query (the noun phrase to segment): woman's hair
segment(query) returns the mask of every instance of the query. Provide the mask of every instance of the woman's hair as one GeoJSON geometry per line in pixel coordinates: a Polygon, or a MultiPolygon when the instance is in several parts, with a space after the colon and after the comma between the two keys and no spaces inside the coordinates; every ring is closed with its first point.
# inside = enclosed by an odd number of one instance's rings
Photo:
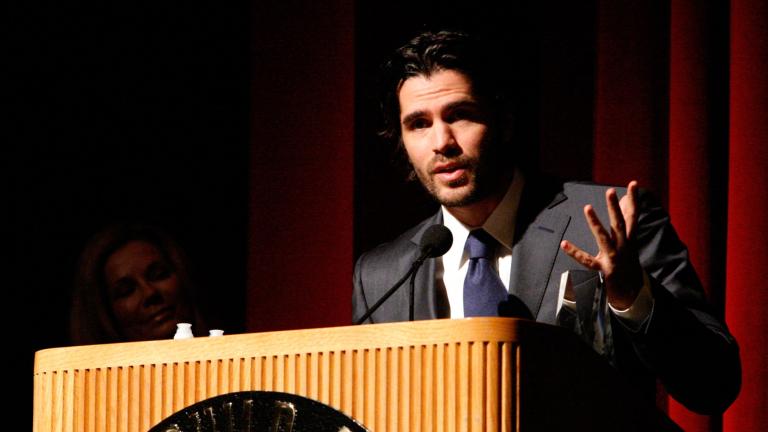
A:
{"type": "Polygon", "coordinates": [[[163,231],[154,226],[130,223],[118,223],[109,226],[92,237],[81,254],[78,264],[70,313],[70,339],[74,345],[121,342],[128,340],[121,333],[114,316],[105,278],[105,268],[107,261],[112,254],[131,241],[143,241],[153,245],[172,268],[178,278],[180,286],[180,301],[186,302],[193,314],[193,328],[199,331],[204,330],[203,322],[195,305],[195,291],[189,272],[186,256],[176,242],[163,231]]]}

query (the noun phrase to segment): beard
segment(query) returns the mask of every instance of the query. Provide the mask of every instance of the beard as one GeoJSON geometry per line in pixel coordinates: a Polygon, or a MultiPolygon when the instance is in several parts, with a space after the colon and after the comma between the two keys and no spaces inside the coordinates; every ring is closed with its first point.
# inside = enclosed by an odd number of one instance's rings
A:
{"type": "Polygon", "coordinates": [[[507,161],[497,161],[493,164],[494,157],[489,154],[482,154],[477,157],[470,157],[461,155],[452,157],[447,157],[443,155],[437,155],[430,162],[425,170],[413,167],[414,171],[425,189],[437,202],[446,207],[462,207],[476,203],[490,196],[502,186],[500,164],[507,161]],[[434,167],[439,164],[450,164],[459,166],[466,171],[459,177],[447,182],[443,182],[435,178],[434,167]]]}

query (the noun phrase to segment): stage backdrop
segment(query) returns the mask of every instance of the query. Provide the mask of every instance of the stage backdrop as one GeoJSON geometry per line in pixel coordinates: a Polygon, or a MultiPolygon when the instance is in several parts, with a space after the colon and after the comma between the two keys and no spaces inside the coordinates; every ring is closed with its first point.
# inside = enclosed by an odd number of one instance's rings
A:
{"type": "Polygon", "coordinates": [[[433,210],[417,186],[403,183],[390,166],[392,151],[375,138],[377,124],[373,72],[384,55],[422,28],[461,27],[496,36],[507,48],[499,54],[521,92],[520,139],[544,172],[622,185],[635,178],[664,201],[710,296],[740,344],[744,378],[740,397],[721,419],[693,415],[671,400],[669,413],[686,431],[757,430],[768,423],[768,318],[761,310],[768,301],[768,291],[760,276],[768,267],[768,86],[768,7],[762,0],[617,2],[608,0],[577,2],[522,2],[507,6],[446,1],[437,9],[411,4],[352,4],[338,0],[318,5],[304,0],[274,5],[255,3],[253,15],[253,64],[251,173],[247,327],[253,331],[349,324],[352,264],[361,252],[392,237],[433,210]]]}

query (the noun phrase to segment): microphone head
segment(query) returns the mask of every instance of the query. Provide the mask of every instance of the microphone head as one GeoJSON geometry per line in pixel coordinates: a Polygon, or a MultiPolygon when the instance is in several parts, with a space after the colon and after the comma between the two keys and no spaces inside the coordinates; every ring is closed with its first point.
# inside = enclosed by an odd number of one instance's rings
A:
{"type": "Polygon", "coordinates": [[[420,241],[420,247],[422,254],[428,257],[433,258],[441,256],[449,250],[453,241],[452,235],[449,229],[442,225],[436,224],[438,225],[433,225],[426,229],[420,241]]]}

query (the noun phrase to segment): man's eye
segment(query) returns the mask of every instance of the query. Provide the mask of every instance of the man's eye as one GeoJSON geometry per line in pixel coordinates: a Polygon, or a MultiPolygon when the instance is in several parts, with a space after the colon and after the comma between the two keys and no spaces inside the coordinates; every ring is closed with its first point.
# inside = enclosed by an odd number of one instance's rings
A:
{"type": "Polygon", "coordinates": [[[412,121],[410,124],[410,129],[414,130],[417,129],[422,129],[428,127],[429,125],[427,121],[423,119],[419,119],[412,121]]]}
{"type": "Polygon", "coordinates": [[[460,109],[453,112],[446,121],[453,122],[463,120],[475,121],[479,121],[480,117],[479,113],[475,111],[467,109],[460,109]]]}

